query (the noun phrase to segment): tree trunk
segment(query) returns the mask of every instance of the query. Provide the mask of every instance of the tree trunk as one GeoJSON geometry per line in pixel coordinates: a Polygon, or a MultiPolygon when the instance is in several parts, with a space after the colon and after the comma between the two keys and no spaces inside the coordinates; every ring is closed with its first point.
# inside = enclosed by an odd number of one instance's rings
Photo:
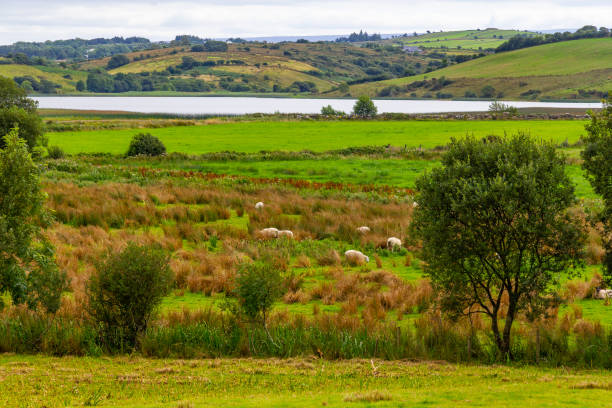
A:
{"type": "Polygon", "coordinates": [[[503,347],[502,352],[508,359],[512,360],[513,358],[511,350],[511,329],[515,318],[516,312],[516,302],[510,296],[510,299],[503,334],[503,347]]]}

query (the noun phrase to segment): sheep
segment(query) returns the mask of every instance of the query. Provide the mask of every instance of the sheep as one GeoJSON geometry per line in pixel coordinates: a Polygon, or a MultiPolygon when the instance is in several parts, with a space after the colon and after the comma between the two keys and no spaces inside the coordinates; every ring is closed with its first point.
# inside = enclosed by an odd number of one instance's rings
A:
{"type": "Polygon", "coordinates": [[[369,227],[365,226],[361,226],[357,228],[357,231],[362,234],[366,234],[370,232],[372,230],[369,227]]]}
{"type": "Polygon", "coordinates": [[[417,208],[419,204],[415,201],[414,201],[412,205],[413,208],[417,208]]]}
{"type": "Polygon", "coordinates": [[[393,237],[391,237],[387,239],[387,248],[394,252],[395,248],[401,248],[402,246],[402,242],[399,238],[393,237]]]}
{"type": "Polygon", "coordinates": [[[294,235],[292,231],[288,230],[282,230],[278,231],[278,238],[286,237],[288,239],[293,239],[294,237],[294,235]]]}
{"type": "Polygon", "coordinates": [[[259,233],[262,238],[269,239],[274,238],[278,238],[279,234],[279,230],[276,228],[266,228],[259,231],[259,233]]]}
{"type": "Polygon", "coordinates": [[[369,257],[363,254],[362,252],[354,250],[347,250],[344,255],[348,263],[352,265],[359,265],[364,264],[369,262],[369,257]]]}
{"type": "Polygon", "coordinates": [[[612,289],[604,289],[597,287],[596,290],[595,295],[595,299],[604,299],[611,298],[612,300],[612,289]]]}
{"type": "Polygon", "coordinates": [[[262,202],[257,202],[255,205],[255,209],[260,210],[262,210],[264,207],[264,203],[262,202]]]}

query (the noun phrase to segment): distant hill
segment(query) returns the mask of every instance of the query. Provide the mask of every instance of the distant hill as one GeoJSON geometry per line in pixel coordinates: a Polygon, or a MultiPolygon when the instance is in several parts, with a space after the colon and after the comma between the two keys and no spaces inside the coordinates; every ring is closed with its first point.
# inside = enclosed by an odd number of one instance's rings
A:
{"type": "Polygon", "coordinates": [[[349,94],[354,95],[368,94],[374,96],[459,98],[464,97],[510,98],[515,99],[597,99],[612,88],[612,38],[578,40],[549,44],[491,55],[417,76],[355,85],[350,88],[349,94]],[[483,90],[487,86],[493,88],[493,92],[489,89],[483,90]]]}
{"type": "Polygon", "coordinates": [[[404,37],[396,38],[395,41],[398,41],[407,46],[417,46],[423,48],[438,48],[483,50],[490,50],[494,49],[515,35],[521,35],[529,37],[538,36],[538,33],[529,31],[505,30],[491,28],[483,30],[471,30],[440,32],[435,32],[418,35],[409,35],[404,37]]]}

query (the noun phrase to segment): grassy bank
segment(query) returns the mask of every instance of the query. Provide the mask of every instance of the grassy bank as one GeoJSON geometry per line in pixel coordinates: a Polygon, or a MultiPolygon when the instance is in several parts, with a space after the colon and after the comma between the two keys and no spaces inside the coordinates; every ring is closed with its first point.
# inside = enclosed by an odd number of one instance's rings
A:
{"type": "Polygon", "coordinates": [[[562,369],[518,368],[511,367],[458,365],[435,362],[395,362],[360,360],[329,362],[316,359],[262,360],[253,359],[177,360],[130,358],[52,358],[32,356],[5,356],[0,356],[0,404],[5,408],[28,407],[106,406],[139,408],[258,407],[308,407],[317,406],[340,407],[364,407],[368,406],[387,407],[411,406],[460,407],[486,406],[505,407],[527,406],[548,407],[589,407],[606,405],[612,379],[611,371],[570,371],[562,369]]]}
{"type": "Polygon", "coordinates": [[[431,148],[444,145],[453,137],[460,137],[470,134],[480,137],[526,132],[535,137],[560,143],[566,141],[574,144],[584,132],[585,121],[398,121],[380,122],[376,121],[300,122],[271,122],[227,123],[215,125],[171,127],[158,129],[131,129],[52,133],[48,134],[50,145],[57,145],[70,154],[100,152],[116,154],[125,153],[133,134],[142,131],[152,133],[163,141],[169,152],[182,152],[192,154],[225,151],[252,152],[267,150],[297,151],[302,150],[322,151],[365,145],[386,145],[431,148]]]}

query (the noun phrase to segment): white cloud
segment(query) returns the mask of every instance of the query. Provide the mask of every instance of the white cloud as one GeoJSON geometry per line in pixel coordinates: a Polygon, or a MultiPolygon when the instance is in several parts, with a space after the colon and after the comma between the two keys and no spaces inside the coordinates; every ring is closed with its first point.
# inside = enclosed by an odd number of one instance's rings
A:
{"type": "Polygon", "coordinates": [[[397,33],[430,30],[445,30],[490,27],[528,29],[576,28],[586,24],[609,25],[612,12],[612,3],[608,0],[575,1],[563,0],[520,1],[482,0],[434,0],[430,1],[370,0],[303,1],[291,0],[209,0],[205,1],[185,0],[152,1],[148,0],[95,0],[55,0],[51,1],[33,0],[0,0],[0,43],[6,44],[18,41],[40,41],[50,39],[84,38],[139,35],[156,40],[168,40],[179,34],[192,34],[204,37],[345,34],[362,28],[372,32],[397,33]]]}

